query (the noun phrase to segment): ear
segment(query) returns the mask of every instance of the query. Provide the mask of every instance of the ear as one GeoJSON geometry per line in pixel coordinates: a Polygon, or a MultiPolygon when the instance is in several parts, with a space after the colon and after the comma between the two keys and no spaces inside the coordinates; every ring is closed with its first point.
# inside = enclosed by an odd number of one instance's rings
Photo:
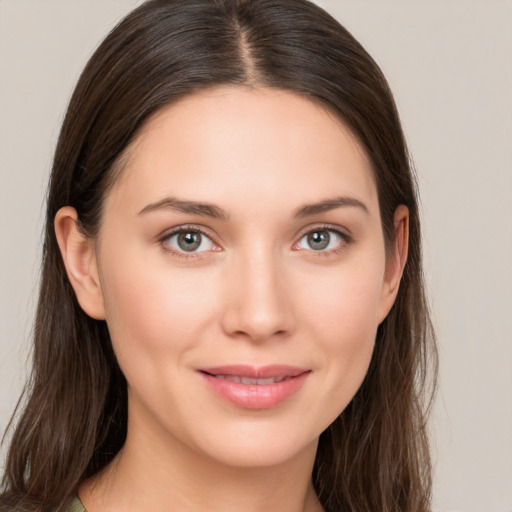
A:
{"type": "Polygon", "coordinates": [[[80,305],[86,314],[95,319],[101,320],[105,319],[103,296],[99,280],[94,241],[83,234],[79,228],[76,210],[71,207],[67,206],[60,209],[57,213],[54,220],[54,227],[57,240],[68,277],[80,305]]]}
{"type": "Polygon", "coordinates": [[[389,312],[395,301],[406,262],[408,254],[409,230],[409,209],[404,205],[399,205],[396,210],[394,216],[394,241],[387,259],[381,295],[379,318],[379,323],[383,321],[389,312]]]}

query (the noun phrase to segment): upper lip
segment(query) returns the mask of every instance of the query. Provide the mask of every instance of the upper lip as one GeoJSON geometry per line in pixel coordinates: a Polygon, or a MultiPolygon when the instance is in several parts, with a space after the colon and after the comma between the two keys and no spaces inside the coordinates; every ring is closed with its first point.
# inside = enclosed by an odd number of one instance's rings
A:
{"type": "Polygon", "coordinates": [[[273,365],[257,366],[242,364],[236,365],[227,365],[221,366],[200,368],[199,371],[208,374],[215,376],[218,375],[233,376],[257,379],[295,377],[309,371],[308,369],[294,366],[277,364],[273,365]]]}

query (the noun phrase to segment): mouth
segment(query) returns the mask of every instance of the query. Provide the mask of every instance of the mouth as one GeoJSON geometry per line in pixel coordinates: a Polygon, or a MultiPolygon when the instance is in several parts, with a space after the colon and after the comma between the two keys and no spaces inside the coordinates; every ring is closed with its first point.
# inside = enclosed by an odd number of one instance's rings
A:
{"type": "Polygon", "coordinates": [[[215,375],[209,374],[213,377],[219,379],[224,379],[233,382],[240,383],[246,385],[270,385],[280,382],[293,377],[283,377],[279,376],[268,378],[254,378],[237,376],[229,375],[215,375]]]}
{"type": "Polygon", "coordinates": [[[221,367],[203,368],[198,370],[210,390],[217,396],[240,408],[251,409],[267,409],[277,406],[298,392],[311,374],[311,370],[302,368],[282,365],[271,365],[259,367],[244,365],[231,365],[221,367]]]}

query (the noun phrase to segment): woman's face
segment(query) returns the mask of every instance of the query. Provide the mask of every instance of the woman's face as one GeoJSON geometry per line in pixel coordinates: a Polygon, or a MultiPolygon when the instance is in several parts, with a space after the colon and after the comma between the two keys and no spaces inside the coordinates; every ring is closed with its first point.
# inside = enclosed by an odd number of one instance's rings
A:
{"type": "Polygon", "coordinates": [[[129,434],[165,445],[173,445],[230,465],[255,466],[278,464],[315,447],[320,434],[350,402],[368,370],[377,328],[394,300],[393,272],[387,269],[376,187],[368,158],[354,137],[334,116],[316,104],[293,93],[273,90],[223,87],[192,95],[162,110],[150,120],[129,149],[126,167],[106,198],[102,223],[95,248],[100,308],[108,324],[116,356],[129,384],[129,434]]]}

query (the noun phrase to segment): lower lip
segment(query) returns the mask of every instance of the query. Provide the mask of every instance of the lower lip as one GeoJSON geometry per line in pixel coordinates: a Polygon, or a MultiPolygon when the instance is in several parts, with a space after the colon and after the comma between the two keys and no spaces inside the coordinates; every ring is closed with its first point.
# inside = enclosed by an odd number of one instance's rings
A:
{"type": "Polygon", "coordinates": [[[208,385],[217,395],[238,407],[249,409],[268,409],[277,406],[286,400],[298,391],[305,382],[311,372],[307,371],[297,376],[289,378],[273,384],[261,385],[244,384],[230,381],[226,379],[220,378],[201,372],[202,376],[208,385]]]}

